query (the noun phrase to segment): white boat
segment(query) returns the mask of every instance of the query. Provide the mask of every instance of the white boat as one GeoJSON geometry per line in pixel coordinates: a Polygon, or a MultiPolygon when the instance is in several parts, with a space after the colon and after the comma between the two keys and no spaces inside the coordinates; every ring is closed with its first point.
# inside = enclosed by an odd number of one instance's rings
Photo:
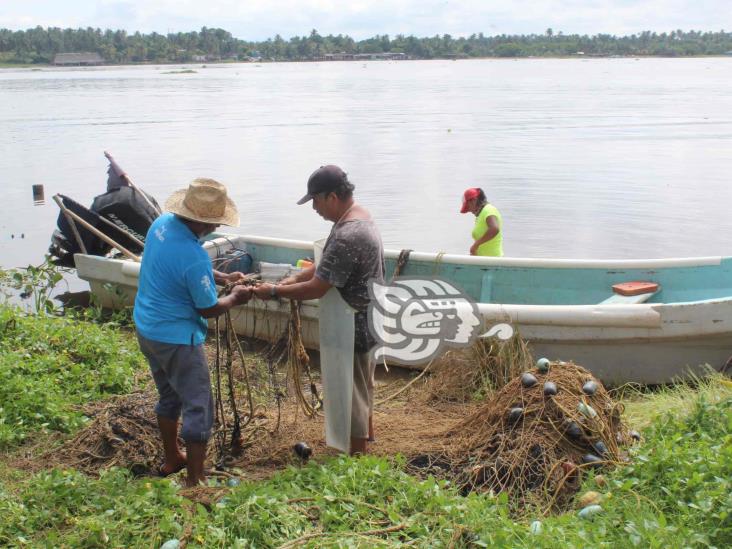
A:
{"type": "MultiPolygon", "coordinates": [[[[635,260],[570,260],[478,257],[430,253],[412,252],[400,275],[407,276],[437,277],[453,282],[475,300],[487,326],[507,321],[528,341],[534,355],[556,360],[573,361],[586,367],[605,383],[615,385],[631,382],[646,384],[667,383],[691,373],[702,374],[709,368],[722,371],[732,353],[732,257],[718,257],[635,260]],[[613,286],[632,281],[653,282],[658,288],[638,295],[627,296],[614,293],[613,286]]],[[[77,254],[75,260],[79,277],[89,282],[92,292],[105,307],[116,308],[132,304],[137,286],[140,264],[133,261],[77,254]]],[[[260,262],[294,265],[298,259],[315,256],[312,242],[253,236],[216,234],[203,245],[215,262],[232,256],[232,251],[245,250],[255,267],[260,262]]],[[[232,311],[236,331],[245,336],[273,340],[283,333],[290,313],[287,303],[253,301],[232,311]]],[[[318,301],[303,302],[301,312],[303,340],[307,347],[316,349],[318,345],[318,301]]],[[[388,280],[394,270],[399,250],[386,250],[388,280]]]]}

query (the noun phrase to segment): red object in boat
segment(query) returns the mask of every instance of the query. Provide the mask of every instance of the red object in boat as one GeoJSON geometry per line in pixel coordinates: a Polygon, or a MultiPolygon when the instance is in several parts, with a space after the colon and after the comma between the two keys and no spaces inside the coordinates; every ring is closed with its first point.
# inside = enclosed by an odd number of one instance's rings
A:
{"type": "Polygon", "coordinates": [[[612,286],[614,292],[624,296],[633,296],[641,294],[656,292],[660,286],[656,283],[648,281],[632,281],[630,282],[620,283],[612,286]]]}

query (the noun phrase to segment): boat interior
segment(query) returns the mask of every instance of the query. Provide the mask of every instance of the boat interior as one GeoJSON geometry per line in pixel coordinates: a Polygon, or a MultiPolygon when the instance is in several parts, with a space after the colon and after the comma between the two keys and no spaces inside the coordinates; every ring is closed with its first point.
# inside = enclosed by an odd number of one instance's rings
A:
{"type": "MultiPolygon", "coordinates": [[[[401,276],[438,277],[453,283],[478,302],[544,305],[574,305],[693,302],[725,298],[732,294],[732,258],[714,257],[637,260],[592,260],[480,257],[386,249],[386,279],[390,280],[399,262],[401,276]],[[640,282],[639,289],[628,296],[614,287],[640,282]]],[[[314,258],[313,242],[254,236],[213,233],[204,246],[220,270],[258,271],[262,262],[295,266],[298,260],[314,258]]]]}

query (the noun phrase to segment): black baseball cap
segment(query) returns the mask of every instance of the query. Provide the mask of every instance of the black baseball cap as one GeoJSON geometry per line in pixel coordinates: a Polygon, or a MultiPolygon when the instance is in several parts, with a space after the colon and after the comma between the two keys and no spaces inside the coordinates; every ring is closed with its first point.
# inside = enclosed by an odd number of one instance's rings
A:
{"type": "Polygon", "coordinates": [[[353,185],[348,181],[347,174],[339,167],[335,165],[326,165],[321,167],[312,173],[308,180],[307,187],[307,193],[296,204],[301,205],[311,200],[317,194],[333,192],[342,187],[353,190],[353,185]]]}

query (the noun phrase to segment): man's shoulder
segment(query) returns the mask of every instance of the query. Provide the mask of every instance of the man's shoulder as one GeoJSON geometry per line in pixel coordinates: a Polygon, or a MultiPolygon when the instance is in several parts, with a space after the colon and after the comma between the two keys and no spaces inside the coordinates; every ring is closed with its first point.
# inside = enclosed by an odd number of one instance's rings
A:
{"type": "Polygon", "coordinates": [[[365,238],[369,239],[377,237],[379,234],[378,228],[372,219],[357,219],[348,221],[336,227],[334,231],[334,236],[343,239],[361,239],[365,238]]]}
{"type": "Polygon", "coordinates": [[[158,258],[163,259],[166,263],[177,264],[184,267],[193,263],[210,260],[209,256],[198,241],[190,238],[179,230],[174,223],[161,223],[158,227],[151,226],[150,238],[157,240],[154,246],[158,258]]]}

